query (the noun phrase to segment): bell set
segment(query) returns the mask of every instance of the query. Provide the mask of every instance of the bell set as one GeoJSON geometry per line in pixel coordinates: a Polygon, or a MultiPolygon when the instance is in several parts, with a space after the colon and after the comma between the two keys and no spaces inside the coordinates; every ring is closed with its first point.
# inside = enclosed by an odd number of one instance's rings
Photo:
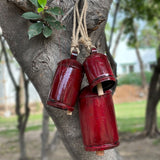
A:
{"type": "Polygon", "coordinates": [[[115,83],[116,80],[113,73],[109,62],[106,55],[97,52],[96,48],[92,48],[90,56],[87,57],[82,66],[76,59],[77,57],[77,53],[73,52],[70,59],[65,59],[58,63],[58,67],[53,78],[50,92],[48,97],[47,104],[51,106],[65,110],[67,110],[68,115],[71,115],[73,110],[74,110],[74,106],[79,95],[79,113],[82,135],[84,145],[86,151],[96,151],[96,155],[103,155],[105,149],[110,149],[119,145],[119,141],[117,128],[114,110],[114,107],[112,99],[112,93],[111,89],[115,83]],[[81,84],[83,77],[85,71],[89,84],[90,85],[84,88],[80,91],[81,84]],[[102,94],[99,94],[99,90],[97,86],[102,86],[101,90],[102,94]]]}

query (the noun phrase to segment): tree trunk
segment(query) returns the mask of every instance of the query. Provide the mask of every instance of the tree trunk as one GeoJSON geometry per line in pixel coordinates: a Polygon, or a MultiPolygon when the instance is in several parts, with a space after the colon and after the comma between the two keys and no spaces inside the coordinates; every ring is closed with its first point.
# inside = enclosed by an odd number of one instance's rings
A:
{"type": "Polygon", "coordinates": [[[23,131],[19,131],[19,139],[20,153],[20,160],[27,160],[26,153],[26,148],[25,141],[24,132],[23,131]]]}
{"type": "MultiPolygon", "coordinates": [[[[38,92],[45,107],[47,111],[53,120],[60,134],[60,136],[73,159],[78,160],[116,160],[119,158],[116,153],[114,149],[109,150],[105,151],[105,155],[103,157],[99,157],[93,152],[86,152],[83,145],[79,121],[78,109],[77,104],[72,116],[67,116],[65,111],[57,109],[53,107],[45,105],[53,76],[57,66],[57,63],[61,60],[69,57],[70,53],[70,47],[72,31],[72,22],[73,12],[70,12],[74,5],[74,1],[70,0],[62,1],[54,1],[49,5],[54,6],[54,5],[62,7],[64,11],[63,23],[66,27],[66,31],[53,31],[53,36],[45,40],[41,35],[30,40],[28,40],[27,32],[28,28],[28,21],[23,19],[21,16],[23,11],[19,9],[14,5],[9,3],[5,0],[1,0],[0,7],[0,25],[3,29],[3,33],[8,42],[15,57],[25,72],[28,76],[38,92]]],[[[110,7],[112,0],[88,0],[89,4],[87,15],[87,26],[90,31],[90,36],[94,45],[99,47],[96,48],[100,51],[105,51],[104,45],[99,46],[98,43],[104,43],[103,40],[104,29],[110,7]]],[[[78,58],[79,62],[83,62],[86,56],[88,55],[83,48],[78,58]]],[[[85,81],[82,86],[84,87],[87,83],[85,81]]]]}
{"type": "Polygon", "coordinates": [[[110,49],[112,44],[112,40],[114,31],[117,18],[117,16],[120,4],[121,0],[117,0],[117,2],[115,8],[113,20],[113,22],[110,35],[108,47],[110,49]]]}
{"type": "Polygon", "coordinates": [[[4,55],[7,67],[8,72],[13,84],[15,88],[15,105],[16,103],[15,110],[17,115],[18,123],[19,137],[20,155],[20,159],[22,160],[26,160],[26,151],[24,137],[24,133],[28,118],[29,114],[29,110],[28,103],[29,99],[28,90],[28,81],[26,80],[23,72],[21,72],[20,77],[19,85],[17,85],[16,81],[13,75],[13,72],[12,72],[8,57],[8,54],[6,50],[5,43],[5,39],[0,36],[1,44],[2,44],[2,48],[4,55]],[[21,113],[21,107],[22,103],[21,99],[24,98],[24,97],[20,97],[23,95],[24,96],[24,93],[22,93],[22,87],[25,87],[25,99],[25,104],[22,105],[25,105],[25,114],[21,113]],[[23,82],[24,84],[21,83],[23,82]]]}
{"type": "Polygon", "coordinates": [[[58,143],[59,145],[61,140],[58,132],[57,130],[56,133],[55,133],[53,138],[50,144],[49,145],[49,152],[52,152],[53,155],[53,153],[56,149],[58,145],[58,143]]]}
{"type": "Polygon", "coordinates": [[[134,49],[136,49],[136,53],[139,63],[140,67],[140,71],[142,83],[142,88],[145,88],[147,84],[146,82],[146,78],[144,70],[144,67],[142,59],[140,55],[139,49],[136,44],[136,48],[134,49]]]}
{"type": "Polygon", "coordinates": [[[141,86],[142,84],[142,88],[145,88],[147,84],[146,79],[145,72],[144,71],[144,67],[142,59],[140,55],[138,41],[136,29],[134,26],[133,30],[135,38],[136,43],[135,41],[135,47],[136,53],[138,60],[140,68],[140,71],[142,83],[141,86]]]}
{"type": "Polygon", "coordinates": [[[21,110],[20,99],[21,99],[20,94],[20,90],[21,90],[20,86],[17,86],[16,91],[16,110],[15,108],[16,112],[18,121],[18,126],[17,126],[19,133],[18,131],[19,137],[19,142],[20,156],[20,160],[25,160],[27,159],[26,152],[25,139],[24,135],[25,127],[23,125],[23,117],[20,110],[21,110]]]}
{"type": "Polygon", "coordinates": [[[160,59],[159,57],[158,62],[155,68],[154,67],[154,71],[151,79],[149,91],[147,102],[146,115],[145,127],[145,131],[146,135],[150,137],[154,137],[158,135],[160,135],[160,132],[158,130],[157,119],[157,115],[156,108],[160,99],[160,59]]]}
{"type": "Polygon", "coordinates": [[[116,55],[116,52],[120,39],[124,29],[124,25],[122,24],[120,28],[119,32],[116,38],[116,41],[115,41],[112,53],[112,55],[115,59],[116,55]]]}
{"type": "Polygon", "coordinates": [[[48,160],[47,152],[48,146],[49,131],[49,116],[46,110],[45,109],[44,107],[43,111],[43,115],[42,128],[41,141],[42,139],[41,147],[42,145],[41,152],[41,160],[48,160]]]}
{"type": "Polygon", "coordinates": [[[23,120],[22,114],[26,113],[25,112],[24,107],[25,100],[24,91],[24,84],[23,73],[24,72],[20,71],[19,80],[19,90],[17,90],[18,94],[17,93],[18,99],[19,103],[18,101],[19,106],[18,104],[17,109],[18,111],[19,109],[18,113],[19,113],[18,117],[19,121],[19,128],[18,126],[19,132],[19,136],[20,152],[20,160],[26,160],[26,151],[25,138],[24,133],[22,121],[23,122],[22,118],[23,120]]]}

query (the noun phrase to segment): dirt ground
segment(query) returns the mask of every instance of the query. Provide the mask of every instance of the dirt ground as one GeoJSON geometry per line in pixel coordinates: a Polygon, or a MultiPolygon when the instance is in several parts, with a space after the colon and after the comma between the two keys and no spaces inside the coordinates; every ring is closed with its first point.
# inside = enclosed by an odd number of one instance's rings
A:
{"type": "MultiPolygon", "coordinates": [[[[142,138],[138,138],[134,135],[120,135],[121,142],[120,146],[116,148],[116,149],[122,157],[123,159],[121,160],[160,160],[160,149],[159,151],[160,145],[160,139],[154,139],[142,138]]],[[[9,138],[0,138],[0,160],[18,160],[19,155],[18,142],[16,137],[11,137],[9,138]]],[[[29,160],[40,160],[41,141],[40,138],[41,132],[39,131],[30,131],[26,133],[27,145],[26,144],[27,150],[27,154],[29,158],[29,160]]],[[[55,151],[48,154],[48,160],[71,160],[71,158],[64,146],[62,142],[60,142],[55,151]]]]}
{"type": "Polygon", "coordinates": [[[123,86],[119,86],[117,87],[115,92],[113,96],[114,103],[118,104],[120,103],[127,102],[131,102],[143,100],[147,98],[147,89],[142,89],[141,87],[132,85],[121,85],[123,86]]]}
{"type": "MultiPolygon", "coordinates": [[[[160,160],[160,138],[158,139],[152,139],[144,138],[143,136],[139,136],[138,132],[137,135],[128,134],[124,134],[120,135],[120,146],[116,148],[116,149],[122,157],[123,159],[121,160],[160,160]]],[[[147,93],[139,87],[125,85],[123,86],[117,87],[117,89],[115,94],[113,98],[115,103],[119,103],[126,102],[136,101],[144,99],[147,97],[147,93]]],[[[19,150],[18,141],[17,137],[11,137],[3,136],[5,137],[0,137],[0,160],[18,160],[19,156],[19,150]]],[[[30,131],[26,133],[26,142],[27,154],[29,158],[29,160],[40,160],[41,144],[41,131],[30,131]]],[[[55,151],[50,153],[47,160],[71,160],[71,158],[64,146],[62,142],[57,146],[57,147],[55,151]]]]}

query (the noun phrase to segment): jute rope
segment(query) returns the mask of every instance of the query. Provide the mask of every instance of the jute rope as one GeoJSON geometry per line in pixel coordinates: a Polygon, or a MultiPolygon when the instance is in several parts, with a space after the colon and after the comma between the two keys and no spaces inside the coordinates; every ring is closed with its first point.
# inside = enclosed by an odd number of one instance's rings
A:
{"type": "Polygon", "coordinates": [[[78,6],[79,0],[77,0],[74,8],[74,13],[73,24],[72,37],[71,50],[71,54],[73,51],[77,51],[78,55],[80,51],[79,48],[79,39],[80,27],[82,24],[83,15],[85,10],[85,7],[83,6],[82,12],[80,17],[78,19],[78,26],[76,31],[76,23],[77,23],[76,19],[77,21],[76,17],[77,19],[76,11],[78,8],[78,6]]]}
{"type": "Polygon", "coordinates": [[[92,50],[90,49],[96,46],[93,46],[91,40],[88,35],[87,27],[86,22],[86,16],[88,5],[87,0],[84,0],[83,9],[82,7],[81,15],[80,15],[78,7],[79,0],[77,0],[74,8],[74,12],[73,25],[72,37],[71,50],[71,54],[73,51],[77,51],[78,55],[80,51],[79,48],[79,43],[82,43],[89,52],[92,50]],[[76,23],[78,23],[77,31],[76,29],[76,23]],[[79,39],[79,35],[81,32],[81,36],[79,39]]]}
{"type": "MultiPolygon", "coordinates": [[[[95,48],[95,46],[93,46],[91,39],[88,35],[86,20],[86,15],[88,7],[88,5],[87,0],[84,0],[84,4],[83,6],[84,10],[83,15],[83,21],[80,25],[80,30],[81,36],[79,40],[79,43],[82,43],[84,45],[88,52],[92,51],[91,50],[91,48],[95,48]]],[[[79,10],[78,12],[78,7],[77,5],[76,10],[78,19],[80,19],[79,10]]]]}

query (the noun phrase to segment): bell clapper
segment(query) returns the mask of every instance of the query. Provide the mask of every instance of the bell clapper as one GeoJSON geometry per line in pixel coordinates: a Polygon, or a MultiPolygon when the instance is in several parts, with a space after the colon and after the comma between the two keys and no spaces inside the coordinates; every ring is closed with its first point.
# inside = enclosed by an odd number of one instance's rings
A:
{"type": "Polygon", "coordinates": [[[98,97],[99,96],[105,95],[104,94],[103,88],[101,83],[97,84],[98,97]]]}
{"type": "Polygon", "coordinates": [[[72,115],[72,111],[67,110],[67,115],[72,115]]]}
{"type": "MultiPolygon", "coordinates": [[[[100,96],[104,95],[104,93],[103,88],[101,83],[100,82],[97,86],[98,96],[100,96]]],[[[100,151],[96,151],[96,155],[101,156],[105,155],[104,154],[104,150],[100,151]]]]}
{"type": "Polygon", "coordinates": [[[96,155],[101,156],[105,155],[104,154],[104,150],[100,151],[96,151],[96,155]]]}

